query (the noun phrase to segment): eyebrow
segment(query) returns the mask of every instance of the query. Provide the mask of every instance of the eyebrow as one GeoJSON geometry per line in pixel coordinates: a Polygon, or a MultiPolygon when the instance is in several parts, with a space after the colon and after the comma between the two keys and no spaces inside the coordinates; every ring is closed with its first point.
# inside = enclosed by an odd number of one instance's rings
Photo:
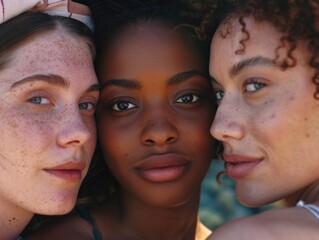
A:
{"type": "Polygon", "coordinates": [[[189,71],[178,73],[170,78],[168,81],[169,86],[170,85],[173,85],[178,84],[194,76],[201,76],[207,78],[208,78],[208,75],[206,75],[199,71],[195,70],[190,70],[192,71],[189,71]]]}
{"type": "MultiPolygon", "coordinates": [[[[101,84],[101,87],[102,89],[107,86],[115,86],[127,88],[132,89],[139,89],[143,86],[140,83],[134,80],[130,79],[111,79],[106,81],[104,82],[106,83],[101,84]]],[[[174,85],[182,82],[194,76],[202,76],[206,78],[209,77],[199,71],[195,70],[190,70],[192,71],[189,71],[178,73],[170,78],[169,77],[168,84],[170,85],[174,85]]]]}
{"type": "Polygon", "coordinates": [[[38,74],[36,75],[29,76],[20,80],[16,82],[11,85],[11,89],[15,88],[26,83],[29,83],[39,81],[45,82],[51,85],[52,85],[65,88],[69,88],[70,84],[67,80],[58,75],[51,74],[49,75],[38,74]]]}
{"type": "MultiPolygon", "coordinates": [[[[20,80],[16,82],[11,85],[11,89],[15,88],[22,85],[26,83],[38,82],[39,81],[45,82],[51,85],[68,89],[70,85],[70,82],[62,77],[58,75],[52,74],[46,75],[40,74],[35,75],[29,76],[20,80]]],[[[93,84],[85,91],[89,92],[96,91],[100,91],[101,87],[99,84],[93,84]]]]}
{"type": "Polygon", "coordinates": [[[126,79],[110,79],[112,80],[107,80],[105,83],[101,84],[101,89],[102,89],[107,86],[115,86],[127,88],[132,89],[138,89],[142,87],[141,84],[134,80],[126,79]]]}
{"type": "Polygon", "coordinates": [[[250,58],[243,60],[238,63],[237,63],[230,69],[229,74],[232,76],[234,76],[238,74],[239,72],[248,67],[261,66],[277,66],[272,59],[264,57],[257,56],[257,57],[250,58]]]}

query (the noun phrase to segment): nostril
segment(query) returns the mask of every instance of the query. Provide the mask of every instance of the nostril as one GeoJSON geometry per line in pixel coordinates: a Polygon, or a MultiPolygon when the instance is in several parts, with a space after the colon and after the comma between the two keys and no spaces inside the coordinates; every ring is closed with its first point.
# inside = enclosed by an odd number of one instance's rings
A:
{"type": "Polygon", "coordinates": [[[155,142],[151,139],[146,139],[145,142],[145,144],[149,145],[153,145],[155,142]]]}
{"type": "Polygon", "coordinates": [[[169,137],[167,140],[168,143],[171,143],[175,141],[175,137],[169,137]]]}

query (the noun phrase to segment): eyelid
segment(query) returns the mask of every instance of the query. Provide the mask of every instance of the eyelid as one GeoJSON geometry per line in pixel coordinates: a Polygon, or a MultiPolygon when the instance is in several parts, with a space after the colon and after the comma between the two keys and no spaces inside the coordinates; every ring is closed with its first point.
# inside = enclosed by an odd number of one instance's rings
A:
{"type": "Polygon", "coordinates": [[[177,98],[176,102],[175,100],[176,103],[187,104],[197,102],[200,100],[200,95],[196,93],[192,92],[188,92],[190,93],[186,93],[177,98]],[[182,97],[189,96],[191,95],[193,98],[195,95],[196,100],[195,98],[195,102],[192,98],[192,101],[188,102],[179,101],[182,97]]]}
{"type": "Polygon", "coordinates": [[[269,82],[265,79],[257,77],[253,77],[248,79],[244,82],[243,86],[244,90],[244,92],[250,93],[254,93],[266,86],[268,83],[269,82]],[[247,87],[248,85],[252,85],[254,84],[258,85],[256,84],[263,85],[255,90],[249,91],[248,92],[247,87]]]}

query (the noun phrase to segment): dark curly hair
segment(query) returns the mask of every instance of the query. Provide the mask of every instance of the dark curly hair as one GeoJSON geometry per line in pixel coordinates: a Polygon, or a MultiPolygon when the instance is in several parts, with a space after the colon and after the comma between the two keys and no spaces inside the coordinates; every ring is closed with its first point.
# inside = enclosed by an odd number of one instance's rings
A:
{"type": "MultiPolygon", "coordinates": [[[[249,40],[250,35],[246,28],[244,18],[251,15],[257,22],[266,21],[272,24],[276,29],[282,33],[281,43],[276,49],[276,56],[274,60],[283,69],[296,66],[296,60],[293,55],[297,45],[297,41],[302,41],[307,43],[308,50],[311,55],[309,64],[315,71],[312,81],[316,86],[315,98],[319,99],[319,0],[220,0],[217,7],[218,19],[223,24],[229,24],[229,20],[232,18],[238,18],[244,37],[240,42],[241,48],[236,51],[236,54],[242,54],[245,50],[245,43],[249,40]],[[285,46],[288,46],[287,56],[283,61],[278,62],[278,51],[285,46]]],[[[227,30],[226,33],[223,37],[227,36],[227,30]]]]}
{"type": "Polygon", "coordinates": [[[199,48],[199,52],[202,53],[207,60],[207,65],[209,58],[209,46],[212,35],[208,35],[214,31],[207,31],[209,22],[210,29],[216,29],[217,25],[213,19],[213,11],[216,0],[176,0],[174,1],[168,0],[90,0],[87,5],[90,7],[95,28],[97,48],[97,60],[96,64],[97,70],[97,74],[99,74],[99,63],[103,61],[103,54],[109,43],[119,33],[131,26],[154,22],[164,24],[186,35],[188,39],[194,42],[193,46],[199,48]],[[189,38],[190,35],[194,38],[189,38]]]}

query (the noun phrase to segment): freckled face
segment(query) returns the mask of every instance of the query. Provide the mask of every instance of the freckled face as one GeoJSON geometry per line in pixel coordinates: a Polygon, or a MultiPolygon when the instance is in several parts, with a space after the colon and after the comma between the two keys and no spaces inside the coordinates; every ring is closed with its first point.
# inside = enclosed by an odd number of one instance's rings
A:
{"type": "Polygon", "coordinates": [[[88,170],[96,140],[94,117],[94,106],[98,98],[98,91],[94,90],[97,81],[92,62],[92,55],[85,41],[55,30],[35,37],[15,51],[9,64],[0,71],[0,134],[1,138],[0,145],[0,201],[6,210],[17,206],[33,213],[48,214],[62,214],[71,210],[74,205],[80,184],[88,170]]]}
{"type": "Polygon", "coordinates": [[[169,207],[184,203],[190,199],[197,200],[199,187],[209,167],[214,150],[213,139],[208,132],[213,116],[213,106],[208,96],[211,90],[209,81],[205,75],[206,67],[203,60],[190,45],[186,44],[184,39],[169,32],[166,28],[159,25],[152,24],[139,27],[140,31],[136,32],[137,27],[130,28],[117,37],[107,50],[100,73],[102,82],[105,86],[102,91],[100,99],[101,107],[98,112],[98,122],[99,136],[107,164],[122,186],[127,198],[133,198],[153,206],[169,207]]]}
{"type": "MultiPolygon", "coordinates": [[[[246,49],[244,53],[235,55],[235,51],[241,48],[239,41],[244,38],[237,21],[232,19],[232,30],[226,38],[222,38],[218,30],[214,37],[211,46],[210,73],[216,81],[214,85],[216,96],[220,99],[216,117],[211,128],[212,135],[224,144],[225,159],[231,161],[237,161],[237,165],[228,164],[228,174],[234,177],[236,182],[236,192],[239,199],[244,205],[255,206],[261,205],[281,199],[317,181],[319,177],[319,151],[317,151],[319,139],[319,101],[314,99],[315,85],[310,81],[315,71],[308,66],[309,56],[304,44],[299,42],[297,48],[293,54],[297,61],[295,66],[284,71],[270,61],[275,58],[275,49],[280,44],[279,40],[281,36],[273,26],[265,22],[257,23],[251,18],[246,18],[247,29],[251,38],[245,43],[246,49]],[[253,165],[241,164],[246,161],[258,163],[253,165]]],[[[287,49],[281,49],[280,54],[280,59],[284,58],[287,49]]],[[[225,25],[221,26],[220,31],[225,31],[225,25]]]]}

